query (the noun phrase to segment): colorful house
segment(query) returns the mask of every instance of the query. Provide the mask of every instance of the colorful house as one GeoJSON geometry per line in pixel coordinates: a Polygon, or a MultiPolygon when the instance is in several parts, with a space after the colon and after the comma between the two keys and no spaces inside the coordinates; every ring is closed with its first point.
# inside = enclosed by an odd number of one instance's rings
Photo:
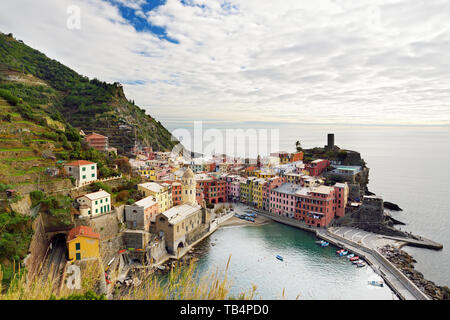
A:
{"type": "Polygon", "coordinates": [[[93,217],[99,215],[105,214],[111,212],[111,198],[109,193],[105,191],[100,189],[99,191],[91,193],[86,194],[77,198],[76,200],[79,205],[80,216],[86,216],[93,217]]]}
{"type": "Polygon", "coordinates": [[[155,182],[148,182],[146,183],[138,184],[138,190],[143,192],[146,197],[150,196],[154,197],[159,205],[159,213],[163,212],[167,210],[173,206],[172,193],[172,185],[165,183],[160,184],[155,182]]]}
{"type": "Polygon", "coordinates": [[[258,208],[262,208],[263,204],[263,188],[266,183],[267,183],[265,179],[256,179],[253,181],[252,198],[252,205],[258,208]]]}
{"type": "Polygon", "coordinates": [[[315,177],[321,175],[324,170],[329,166],[330,166],[330,161],[328,160],[321,159],[317,159],[305,165],[305,169],[308,173],[311,176],[315,177]]]}
{"type": "Polygon", "coordinates": [[[72,261],[99,257],[99,243],[100,235],[92,230],[92,228],[85,226],[79,226],[75,228],[70,230],[67,239],[67,243],[69,258],[72,261]]]}

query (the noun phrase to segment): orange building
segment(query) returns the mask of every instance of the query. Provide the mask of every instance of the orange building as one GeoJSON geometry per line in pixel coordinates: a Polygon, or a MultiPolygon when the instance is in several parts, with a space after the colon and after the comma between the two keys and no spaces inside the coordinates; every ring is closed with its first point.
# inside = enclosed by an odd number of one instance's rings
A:
{"type": "Polygon", "coordinates": [[[298,152],[296,152],[291,154],[291,158],[290,161],[293,162],[299,161],[303,160],[303,157],[304,155],[302,151],[298,152]]]}

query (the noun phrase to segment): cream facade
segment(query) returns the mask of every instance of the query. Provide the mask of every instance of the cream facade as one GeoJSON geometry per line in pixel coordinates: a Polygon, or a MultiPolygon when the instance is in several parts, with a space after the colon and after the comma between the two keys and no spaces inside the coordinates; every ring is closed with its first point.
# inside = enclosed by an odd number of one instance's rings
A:
{"type": "Polygon", "coordinates": [[[111,198],[109,193],[103,190],[99,190],[99,191],[92,193],[87,194],[79,197],[75,200],[78,202],[79,206],[80,215],[84,217],[85,216],[93,217],[111,212],[111,198]]]}

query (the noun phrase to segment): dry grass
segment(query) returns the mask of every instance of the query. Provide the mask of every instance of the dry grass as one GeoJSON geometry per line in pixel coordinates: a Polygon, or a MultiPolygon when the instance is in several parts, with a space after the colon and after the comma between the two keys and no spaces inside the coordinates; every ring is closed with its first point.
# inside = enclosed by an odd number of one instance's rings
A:
{"type": "MultiPolygon", "coordinates": [[[[227,277],[227,273],[231,257],[230,255],[224,273],[217,270],[204,277],[199,278],[195,261],[185,265],[178,264],[172,268],[166,279],[162,279],[149,271],[143,272],[139,278],[142,279],[139,285],[133,287],[125,293],[116,294],[113,299],[124,300],[210,300],[243,299],[249,300],[255,298],[256,286],[252,286],[247,292],[243,292],[235,296],[230,294],[232,283],[227,277]]],[[[103,272],[98,261],[94,260],[81,264],[81,289],[76,290],[70,289],[59,280],[49,276],[45,281],[43,277],[36,277],[32,280],[27,282],[26,274],[13,279],[9,287],[0,294],[0,300],[41,300],[70,298],[75,295],[84,296],[91,292],[99,292],[99,284],[103,276],[103,272]]],[[[116,276],[113,272],[111,277],[113,284],[116,276]]]]}

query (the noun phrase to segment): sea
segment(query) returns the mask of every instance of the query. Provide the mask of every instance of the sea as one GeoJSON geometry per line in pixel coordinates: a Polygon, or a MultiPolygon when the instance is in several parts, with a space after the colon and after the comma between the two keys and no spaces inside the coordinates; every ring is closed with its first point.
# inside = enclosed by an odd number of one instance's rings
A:
{"type": "MultiPolygon", "coordinates": [[[[367,125],[272,123],[238,121],[234,122],[201,122],[202,134],[198,134],[198,122],[162,122],[172,132],[179,133],[181,128],[192,134],[192,151],[208,154],[205,150],[197,147],[203,145],[211,150],[211,137],[226,136],[226,131],[240,129],[240,135],[257,131],[259,140],[270,140],[273,135],[277,142],[272,144],[278,150],[263,148],[266,153],[277,151],[294,151],[297,140],[303,148],[322,147],[327,144],[327,133],[334,133],[336,145],[343,149],[359,151],[370,170],[368,189],[388,201],[398,204],[404,211],[392,212],[394,218],[406,224],[399,228],[441,243],[445,247],[439,251],[418,248],[404,247],[416,260],[416,269],[424,274],[425,278],[441,286],[450,285],[450,239],[449,235],[450,221],[450,169],[450,126],[391,126],[367,125]]],[[[271,224],[265,226],[228,228],[219,230],[211,236],[218,241],[207,255],[199,261],[199,269],[206,273],[225,264],[227,257],[231,255],[231,272],[235,281],[241,289],[253,283],[259,287],[262,299],[278,298],[284,288],[288,298],[302,297],[308,299],[391,299],[391,291],[367,286],[367,279],[375,276],[366,270],[357,270],[333,253],[335,248],[329,247],[324,250],[315,243],[314,237],[301,230],[277,224],[271,224]],[[275,261],[273,257],[283,251],[287,257],[284,262],[275,261]]],[[[235,150],[249,150],[256,140],[251,138],[246,141],[225,141],[223,149],[213,153],[227,150],[226,145],[241,144],[235,150]]]]}

